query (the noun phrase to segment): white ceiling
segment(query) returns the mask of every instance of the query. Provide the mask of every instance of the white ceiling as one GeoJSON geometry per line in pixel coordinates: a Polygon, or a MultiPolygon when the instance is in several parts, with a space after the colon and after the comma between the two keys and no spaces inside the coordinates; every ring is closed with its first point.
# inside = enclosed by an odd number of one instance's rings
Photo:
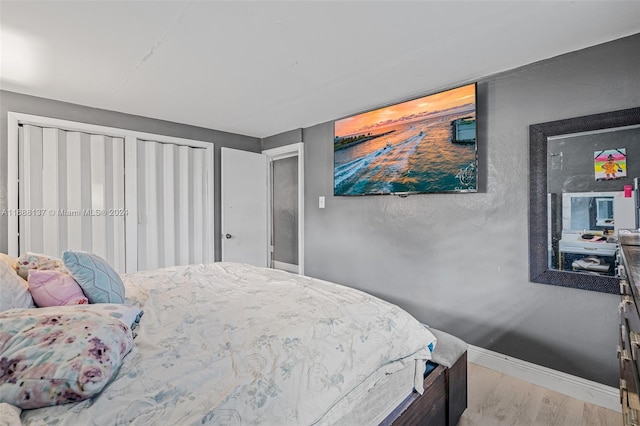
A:
{"type": "Polygon", "coordinates": [[[424,95],[544,59],[640,32],[640,1],[446,1],[339,1],[253,1],[84,1],[0,1],[1,42],[0,89],[263,138],[298,127],[306,127],[398,101],[424,95]]]}

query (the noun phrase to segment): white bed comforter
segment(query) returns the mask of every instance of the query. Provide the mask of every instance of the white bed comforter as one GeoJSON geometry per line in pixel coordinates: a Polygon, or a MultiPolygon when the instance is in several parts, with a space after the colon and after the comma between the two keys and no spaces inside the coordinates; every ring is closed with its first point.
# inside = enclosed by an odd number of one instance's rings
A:
{"type": "Polygon", "coordinates": [[[359,291],[327,282],[284,272],[231,263],[214,263],[142,272],[124,275],[128,301],[141,306],[144,311],[133,350],[128,354],[117,376],[97,398],[78,403],[22,412],[24,424],[110,425],[115,424],[183,425],[284,424],[306,425],[317,423],[336,403],[373,373],[397,364],[429,359],[436,338],[416,320],[400,308],[359,291]]]}

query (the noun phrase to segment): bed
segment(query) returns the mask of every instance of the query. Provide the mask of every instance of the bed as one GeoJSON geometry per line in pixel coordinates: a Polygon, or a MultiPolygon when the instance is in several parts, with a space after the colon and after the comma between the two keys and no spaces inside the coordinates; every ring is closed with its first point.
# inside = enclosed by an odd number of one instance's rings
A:
{"type": "MultiPolygon", "coordinates": [[[[189,424],[208,425],[262,424],[266,425],[407,424],[454,425],[466,407],[466,353],[456,355],[449,365],[433,364],[434,353],[443,352],[436,331],[432,332],[400,308],[357,290],[320,280],[271,269],[259,268],[244,264],[216,263],[174,267],[122,275],[126,294],[123,306],[135,308],[131,316],[117,317],[108,335],[123,334],[123,340],[112,345],[122,353],[119,365],[112,366],[113,374],[93,397],[70,403],[18,410],[23,425],[189,424]]],[[[91,309],[111,307],[111,303],[10,310],[0,313],[2,322],[19,313],[32,319],[33,312],[82,312],[82,320],[69,320],[79,328],[87,315],[100,319],[91,309]]],[[[9,340],[6,326],[0,326],[0,346],[9,340]]],[[[18,367],[12,367],[14,387],[19,383],[18,367]]],[[[0,378],[0,402],[6,402],[2,392],[7,393],[0,378]]]]}

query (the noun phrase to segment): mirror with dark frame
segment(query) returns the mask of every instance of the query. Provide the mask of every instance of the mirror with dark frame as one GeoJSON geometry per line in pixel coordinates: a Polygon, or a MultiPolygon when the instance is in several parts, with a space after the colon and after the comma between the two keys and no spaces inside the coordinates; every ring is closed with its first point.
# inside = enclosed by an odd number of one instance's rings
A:
{"type": "Polygon", "coordinates": [[[619,280],[616,275],[616,263],[617,234],[620,229],[638,229],[637,218],[640,192],[633,190],[630,197],[628,188],[640,174],[640,107],[530,125],[529,251],[529,263],[530,281],[615,294],[619,293],[619,280]]]}

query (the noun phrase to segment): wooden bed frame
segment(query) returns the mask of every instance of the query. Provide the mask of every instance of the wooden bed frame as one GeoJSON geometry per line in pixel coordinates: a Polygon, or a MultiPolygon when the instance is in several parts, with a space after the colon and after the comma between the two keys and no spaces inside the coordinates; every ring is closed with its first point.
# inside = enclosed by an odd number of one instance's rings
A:
{"type": "Polygon", "coordinates": [[[380,425],[405,426],[423,425],[434,426],[456,426],[462,414],[467,407],[467,352],[465,351],[450,369],[439,364],[424,380],[424,391],[423,396],[415,392],[404,400],[380,425]]]}

